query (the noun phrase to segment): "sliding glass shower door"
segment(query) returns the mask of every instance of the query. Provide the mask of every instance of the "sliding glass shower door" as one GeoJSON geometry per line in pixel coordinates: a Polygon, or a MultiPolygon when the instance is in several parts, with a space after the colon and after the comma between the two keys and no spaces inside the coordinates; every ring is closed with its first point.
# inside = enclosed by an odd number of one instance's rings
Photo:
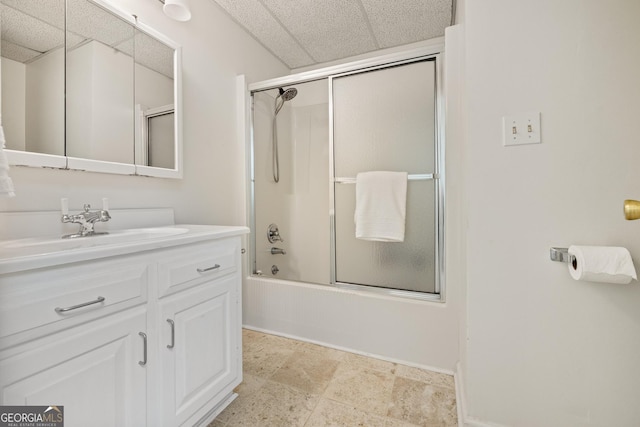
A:
{"type": "Polygon", "coordinates": [[[271,86],[252,93],[252,250],[253,274],[280,279],[345,287],[358,287],[385,292],[409,292],[420,298],[437,299],[443,276],[443,175],[441,101],[438,91],[439,54],[397,63],[320,78],[314,81],[292,82],[283,87],[271,86]],[[407,173],[405,236],[402,242],[382,242],[357,239],[355,235],[356,177],[359,172],[390,171],[407,173]]]}
{"type": "Polygon", "coordinates": [[[332,94],[334,185],[334,220],[335,232],[333,278],[335,282],[432,293],[438,292],[438,207],[439,200],[436,121],[436,62],[432,59],[395,66],[347,74],[331,78],[332,94]],[[354,211],[355,207],[355,177],[359,172],[392,171],[408,173],[405,233],[404,242],[385,242],[361,240],[355,237],[354,211]]]}

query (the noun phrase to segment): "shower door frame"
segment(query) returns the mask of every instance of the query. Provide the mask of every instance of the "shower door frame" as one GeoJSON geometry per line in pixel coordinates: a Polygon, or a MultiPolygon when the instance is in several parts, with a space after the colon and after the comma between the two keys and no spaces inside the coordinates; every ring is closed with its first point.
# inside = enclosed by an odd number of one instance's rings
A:
{"type": "MultiPolygon", "coordinates": [[[[443,77],[444,43],[438,39],[432,45],[406,51],[291,75],[248,85],[249,113],[249,136],[247,140],[249,156],[248,186],[249,204],[248,220],[251,227],[250,274],[256,275],[256,255],[255,180],[253,93],[320,80],[327,79],[329,98],[329,181],[330,253],[330,284],[323,285],[420,300],[446,302],[445,284],[445,107],[443,77]],[[435,158],[434,173],[430,178],[435,180],[435,249],[435,288],[433,293],[336,282],[335,239],[335,189],[333,115],[333,79],[350,75],[419,62],[432,59],[435,63],[435,133],[435,158]]],[[[266,280],[273,279],[266,276],[259,276],[266,280]]],[[[279,280],[296,280],[290,279],[275,279],[279,280]]]]}

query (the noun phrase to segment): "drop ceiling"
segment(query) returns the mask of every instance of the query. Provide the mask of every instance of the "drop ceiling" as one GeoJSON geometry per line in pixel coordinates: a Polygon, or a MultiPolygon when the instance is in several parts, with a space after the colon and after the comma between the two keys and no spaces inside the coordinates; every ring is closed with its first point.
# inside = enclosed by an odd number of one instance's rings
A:
{"type": "Polygon", "coordinates": [[[444,35],[445,28],[450,25],[455,0],[212,0],[228,13],[236,22],[242,26],[256,39],[291,69],[337,60],[360,54],[435,38],[444,35]]]}

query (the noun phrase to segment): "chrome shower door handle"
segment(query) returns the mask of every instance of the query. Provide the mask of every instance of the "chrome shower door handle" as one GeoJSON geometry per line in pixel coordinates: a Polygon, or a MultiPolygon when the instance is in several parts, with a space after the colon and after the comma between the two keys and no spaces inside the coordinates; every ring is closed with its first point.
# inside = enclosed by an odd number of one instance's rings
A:
{"type": "Polygon", "coordinates": [[[145,366],[147,363],[147,336],[144,332],[139,332],[139,337],[140,335],[143,339],[143,360],[138,362],[140,366],[145,366]]]}
{"type": "Polygon", "coordinates": [[[171,319],[167,319],[165,320],[169,323],[171,330],[171,344],[167,345],[166,347],[169,349],[173,349],[175,346],[175,324],[173,320],[171,319]]]}

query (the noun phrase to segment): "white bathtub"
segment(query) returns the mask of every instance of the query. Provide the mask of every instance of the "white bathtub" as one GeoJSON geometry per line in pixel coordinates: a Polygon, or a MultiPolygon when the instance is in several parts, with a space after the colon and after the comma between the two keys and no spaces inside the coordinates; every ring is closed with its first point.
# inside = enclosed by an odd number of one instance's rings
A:
{"type": "Polygon", "coordinates": [[[458,358],[458,326],[455,306],[449,302],[445,303],[416,300],[361,291],[341,289],[334,287],[250,276],[245,278],[243,289],[243,322],[245,327],[383,359],[452,374],[458,358]]]}

